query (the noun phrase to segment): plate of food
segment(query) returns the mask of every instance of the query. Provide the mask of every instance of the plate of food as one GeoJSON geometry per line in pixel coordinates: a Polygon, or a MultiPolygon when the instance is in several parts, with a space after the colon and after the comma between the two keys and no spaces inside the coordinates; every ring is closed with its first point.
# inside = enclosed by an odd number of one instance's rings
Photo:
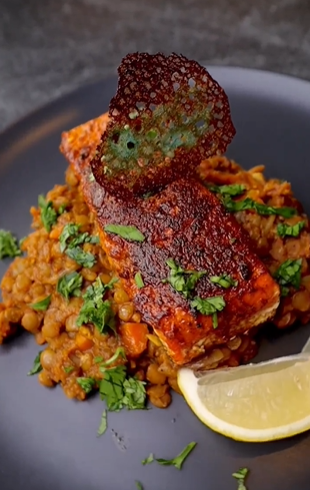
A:
{"type": "Polygon", "coordinates": [[[0,270],[1,282],[0,327],[0,487],[4,490],[41,489],[172,490],[273,489],[309,489],[310,472],[307,465],[310,421],[309,349],[304,347],[310,335],[310,214],[309,178],[310,83],[290,77],[240,68],[206,67],[178,55],[135,53],[124,58],[118,70],[120,76],[76,90],[21,120],[0,135],[0,270]]]}

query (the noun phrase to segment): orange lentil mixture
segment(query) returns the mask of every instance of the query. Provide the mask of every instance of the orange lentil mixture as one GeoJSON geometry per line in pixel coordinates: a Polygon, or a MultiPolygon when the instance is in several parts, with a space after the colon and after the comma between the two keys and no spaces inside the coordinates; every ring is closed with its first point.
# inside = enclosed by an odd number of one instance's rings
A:
{"type": "MultiPolygon", "coordinates": [[[[118,347],[123,347],[127,358],[118,357],[113,365],[126,364],[129,373],[146,382],[147,396],[151,403],[160,408],[166,408],[171,402],[170,388],[179,391],[176,378],[177,370],[149,326],[141,322],[141,317],[128,297],[119,279],[105,295],[105,299],[109,300],[115,315],[117,336],[112,332],[103,334],[92,324],[77,326],[76,322],[83,303],[83,297],[72,297],[67,299],[57,292],[57,284],[62,275],[75,271],[83,275],[82,293],[99,277],[104,285],[114,276],[106,256],[99,244],[83,243],[82,248],[96,257],[96,264],[89,268],[84,268],[60,250],[59,238],[65,225],[71,223],[78,224],[80,232],[96,236],[97,232],[93,217],[84,201],[79,183],[70,167],[66,173],[66,185],[57,185],[46,196],[46,201],[51,201],[56,212],[65,204],[66,210],[48,233],[43,225],[39,208],[31,208],[34,232],[29,235],[21,245],[24,256],[15,258],[2,280],[1,287],[3,301],[0,305],[0,345],[20,327],[34,335],[37,343],[44,346],[40,358],[42,369],[38,376],[39,382],[48,388],[60,383],[68,398],[86,399],[87,394],[76,380],[79,376],[101,380],[104,375],[95,359],[102,358],[105,362],[113,355],[118,347]],[[41,301],[48,296],[52,298],[46,311],[36,311],[28,305],[41,301]]],[[[298,214],[284,221],[292,226],[302,220],[305,225],[299,236],[281,238],[277,233],[277,225],[284,220],[278,216],[262,216],[254,211],[243,211],[236,213],[237,220],[248,232],[256,244],[257,252],[273,274],[286,259],[302,259],[302,278],[299,290],[290,287],[287,296],[283,297],[274,320],[276,326],[282,329],[291,325],[297,320],[306,324],[310,319],[310,272],[309,268],[310,246],[309,223],[298,201],[294,198],[289,183],[276,180],[265,180],[262,166],[246,171],[233,162],[223,157],[214,157],[203,162],[200,167],[200,176],[210,184],[244,184],[247,188],[245,196],[270,206],[290,206],[298,209],[298,214]]],[[[203,362],[203,368],[212,369],[223,366],[236,366],[251,359],[257,352],[256,340],[245,334],[234,338],[222,346],[211,349],[203,362]]],[[[195,368],[200,367],[198,360],[195,368]]]]}

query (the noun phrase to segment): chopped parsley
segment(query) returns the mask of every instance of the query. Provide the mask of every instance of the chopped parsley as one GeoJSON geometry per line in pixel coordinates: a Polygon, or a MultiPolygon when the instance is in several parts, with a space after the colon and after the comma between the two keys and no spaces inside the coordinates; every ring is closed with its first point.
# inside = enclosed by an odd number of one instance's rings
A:
{"type": "Polygon", "coordinates": [[[282,296],[286,296],[289,292],[289,286],[293,286],[296,290],[300,288],[301,279],[301,275],[302,259],[293,260],[289,259],[282,263],[278,268],[274,275],[278,282],[281,287],[281,292],[282,296]]]}
{"type": "Polygon", "coordinates": [[[232,277],[227,274],[224,274],[220,276],[214,276],[210,277],[210,281],[214,284],[218,285],[224,288],[235,287],[238,285],[238,281],[233,279],[232,277]]]}
{"type": "Polygon", "coordinates": [[[21,255],[21,251],[16,238],[13,236],[11,232],[1,229],[0,232],[0,260],[7,257],[15,257],[21,255]]]}
{"type": "Polygon", "coordinates": [[[154,461],[154,457],[153,453],[149,453],[151,454],[146,458],[143,460],[142,461],[142,465],[144,465],[152,463],[154,461]]]}
{"type": "Polygon", "coordinates": [[[104,377],[100,383],[99,388],[101,399],[105,400],[109,411],[118,411],[126,407],[128,410],[144,409],[146,401],[146,393],[144,383],[133,377],[127,377],[126,367],[122,365],[104,371],[104,377]]]}
{"type": "Polygon", "coordinates": [[[195,447],[198,444],[195,442],[191,442],[185,447],[181,453],[174,458],[169,460],[160,458],[155,458],[152,453],[144,460],[142,462],[143,465],[152,463],[154,460],[160,464],[160,465],[169,466],[174,466],[178,469],[181,470],[183,464],[186,459],[195,447]]]}
{"type": "Polygon", "coordinates": [[[96,385],[96,381],[94,378],[88,377],[79,377],[75,379],[77,380],[76,381],[79,385],[85,392],[87,394],[91,392],[96,385]]]}
{"type": "Polygon", "coordinates": [[[230,196],[225,194],[222,201],[227,211],[232,212],[237,212],[247,210],[252,210],[256,211],[259,215],[277,215],[281,216],[285,218],[290,218],[297,213],[296,209],[291,207],[281,207],[277,208],[260,203],[257,202],[250,198],[238,201],[233,201],[230,196]]]}
{"type": "Polygon", "coordinates": [[[51,302],[51,295],[47,296],[47,297],[36,303],[30,304],[28,306],[37,311],[46,311],[48,308],[51,302]]]}
{"type": "Polygon", "coordinates": [[[306,221],[300,221],[294,225],[280,224],[277,227],[277,233],[282,239],[286,236],[297,237],[299,236],[306,223],[304,222],[306,221]]]}
{"type": "Polygon", "coordinates": [[[230,184],[232,185],[227,185],[217,186],[215,185],[209,186],[209,190],[212,192],[218,193],[222,195],[237,196],[242,195],[245,191],[246,190],[246,186],[241,184],[230,184]]]}
{"type": "Polygon", "coordinates": [[[141,482],[139,481],[135,481],[135,482],[137,489],[138,490],[144,490],[144,488],[141,482]]]}
{"type": "Polygon", "coordinates": [[[118,235],[123,238],[129,241],[133,241],[142,242],[145,240],[145,236],[134,226],[119,225],[113,224],[109,224],[104,227],[104,231],[114,234],[118,235]]]}
{"type": "Polygon", "coordinates": [[[97,433],[98,437],[99,436],[103,435],[106,431],[107,429],[107,411],[105,410],[103,410],[101,418],[101,420],[97,433]]]}
{"type": "Polygon", "coordinates": [[[247,488],[245,484],[245,480],[249,472],[250,471],[246,468],[240,468],[238,472],[233,473],[232,476],[237,480],[238,484],[238,490],[247,490],[247,488]]]}
{"type": "MultiPolygon", "coordinates": [[[[100,370],[103,372],[105,372],[105,367],[106,367],[112,364],[120,357],[121,357],[125,360],[126,360],[126,356],[125,351],[123,347],[118,347],[113,355],[106,361],[102,363],[102,366],[100,366],[100,370]]],[[[101,361],[94,361],[97,362],[102,362],[102,358],[101,357],[101,361]]]]}
{"type": "Polygon", "coordinates": [[[57,213],[53,206],[53,202],[51,201],[46,201],[45,197],[43,195],[39,195],[38,200],[38,205],[40,209],[41,213],[41,221],[47,232],[50,232],[52,227],[57,221],[57,213]]]}
{"type": "Polygon", "coordinates": [[[43,368],[40,361],[40,356],[43,351],[40,351],[37,355],[34,360],[32,369],[27,373],[28,376],[35,375],[33,374],[38,374],[43,368]]]}
{"type": "Polygon", "coordinates": [[[60,215],[64,213],[65,212],[68,205],[67,204],[63,204],[59,206],[58,211],[58,215],[60,215]]]}
{"type": "Polygon", "coordinates": [[[94,266],[96,262],[96,258],[92,253],[83,251],[81,247],[71,248],[70,246],[65,252],[68,256],[69,257],[80,265],[85,268],[90,268],[94,266]]]}
{"type": "Polygon", "coordinates": [[[84,302],[80,311],[76,324],[79,326],[89,323],[93,323],[98,329],[100,333],[105,333],[106,329],[109,328],[115,331],[115,322],[114,313],[112,309],[110,301],[106,300],[104,302],[103,297],[106,291],[112,288],[117,279],[113,279],[107,284],[102,283],[99,277],[97,277],[96,281],[88,287],[83,297],[84,302]]]}
{"type": "Polygon", "coordinates": [[[204,299],[199,297],[195,297],[190,303],[191,307],[195,309],[204,315],[212,315],[213,321],[213,329],[217,328],[218,324],[217,313],[221,311],[225,308],[226,304],[223,296],[216,296],[214,297],[206,298],[204,299]]]}
{"type": "Polygon", "coordinates": [[[94,266],[96,262],[96,258],[91,252],[86,252],[82,249],[80,245],[87,243],[95,244],[99,243],[99,237],[95,236],[91,236],[88,232],[80,233],[79,230],[80,226],[74,223],[70,223],[65,225],[63,229],[59,239],[60,243],[60,251],[66,253],[71,259],[75,261],[80,265],[86,268],[90,268],[94,266]]]}
{"type": "Polygon", "coordinates": [[[96,363],[100,363],[104,360],[102,356],[98,356],[94,358],[94,362],[96,363]]]}
{"type": "Polygon", "coordinates": [[[140,271],[136,273],[135,278],[135,282],[138,288],[140,289],[144,287],[144,282],[140,271]]]}
{"type": "Polygon", "coordinates": [[[72,366],[66,366],[68,367],[64,367],[64,370],[66,374],[67,374],[71,373],[74,369],[74,367],[72,366]]]}
{"type": "Polygon", "coordinates": [[[71,295],[76,297],[80,296],[83,279],[81,275],[75,271],[64,275],[58,280],[57,287],[57,292],[68,300],[71,295]]]}
{"type": "Polygon", "coordinates": [[[177,265],[173,259],[167,259],[166,263],[170,269],[170,273],[169,277],[163,280],[164,283],[168,283],[178,292],[183,294],[187,299],[194,290],[197,282],[200,278],[207,273],[204,271],[199,271],[184,270],[181,266],[177,265]]]}

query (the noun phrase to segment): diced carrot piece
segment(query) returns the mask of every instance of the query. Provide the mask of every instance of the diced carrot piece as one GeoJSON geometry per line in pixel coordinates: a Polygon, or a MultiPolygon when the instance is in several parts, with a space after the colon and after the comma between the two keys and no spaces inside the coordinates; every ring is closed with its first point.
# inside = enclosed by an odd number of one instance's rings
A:
{"type": "Polygon", "coordinates": [[[148,338],[147,339],[148,332],[148,328],[146,324],[142,323],[131,323],[127,322],[120,326],[119,332],[123,346],[125,347],[126,353],[129,357],[136,357],[140,355],[145,350],[146,350],[148,338]]]}
{"type": "Polygon", "coordinates": [[[79,350],[84,351],[90,349],[93,345],[93,341],[90,339],[89,339],[79,332],[78,332],[75,340],[77,347],[79,350]]]}

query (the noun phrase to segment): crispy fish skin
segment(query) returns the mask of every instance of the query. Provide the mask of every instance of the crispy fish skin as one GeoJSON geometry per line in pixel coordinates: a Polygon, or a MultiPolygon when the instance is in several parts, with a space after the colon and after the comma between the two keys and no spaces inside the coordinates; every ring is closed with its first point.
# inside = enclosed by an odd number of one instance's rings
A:
{"type": "Polygon", "coordinates": [[[266,321],[273,316],[279,303],[280,294],[278,286],[254,251],[252,242],[233,216],[227,213],[216,197],[196,179],[180,179],[167,186],[161,193],[147,199],[133,199],[127,202],[116,196],[111,195],[91,178],[90,164],[108,117],[103,116],[62,134],[61,150],[72,166],[77,176],[81,179],[85,200],[96,217],[100,230],[101,245],[109,258],[112,267],[122,279],[125,288],[140,312],[144,321],[151,325],[165,346],[173,361],[179,365],[187,364],[203,354],[207,348],[225,343],[230,339],[266,321]],[[192,309],[187,299],[163,281],[170,273],[165,261],[171,258],[185,270],[208,271],[196,284],[195,296],[206,298],[222,295],[226,303],[224,310],[218,314],[218,328],[213,328],[212,316],[201,315],[192,309]],[[104,227],[109,223],[136,226],[143,234],[146,240],[142,243],[125,241],[122,237],[104,232],[104,227]],[[238,282],[238,286],[224,289],[210,282],[209,276],[228,274],[238,282]],[[141,273],[145,286],[139,290],[134,280],[137,271],[141,273]]]}

